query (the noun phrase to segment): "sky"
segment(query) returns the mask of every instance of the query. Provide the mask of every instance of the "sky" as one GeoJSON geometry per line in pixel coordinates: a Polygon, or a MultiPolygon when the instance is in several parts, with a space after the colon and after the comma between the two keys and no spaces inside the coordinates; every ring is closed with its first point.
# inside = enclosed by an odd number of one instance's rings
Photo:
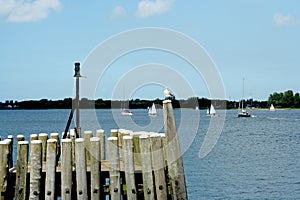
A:
{"type": "Polygon", "coordinates": [[[237,101],[243,97],[266,101],[271,93],[289,90],[300,92],[299,76],[300,72],[300,2],[296,0],[174,0],[138,0],[125,1],[117,0],[103,1],[95,0],[87,1],[41,0],[0,0],[0,58],[1,64],[0,101],[11,100],[19,101],[33,99],[61,99],[74,96],[74,62],[80,62],[83,76],[80,80],[83,84],[97,75],[97,85],[81,87],[81,97],[88,88],[95,92],[87,98],[118,99],[150,99],[163,98],[163,90],[166,85],[179,98],[185,99],[194,96],[209,98],[223,98],[214,94],[214,79],[223,86],[219,89],[224,92],[224,98],[237,101]],[[107,65],[101,66],[105,59],[122,48],[126,48],[131,44],[137,44],[141,48],[118,55],[107,65]],[[197,55],[198,50],[187,46],[188,42],[180,43],[174,37],[176,33],[196,43],[202,48],[205,55],[197,55]],[[187,49],[189,58],[168,49],[162,49],[157,46],[167,43],[181,49],[187,49]],[[150,33],[152,29],[168,31],[170,36],[160,37],[150,33]],[[121,36],[128,32],[132,35],[130,40],[116,43],[121,36]],[[144,37],[157,45],[152,48],[143,45],[144,37]],[[93,69],[89,65],[92,55],[96,56],[93,69]],[[150,34],[143,36],[139,35],[139,30],[146,30],[150,34]],[[211,63],[207,65],[202,61],[207,58],[211,59],[211,63]],[[192,59],[198,60],[201,66],[191,63],[192,59]],[[97,51],[106,44],[107,51],[97,51]],[[100,69],[105,69],[103,74],[99,73],[100,69]]]}

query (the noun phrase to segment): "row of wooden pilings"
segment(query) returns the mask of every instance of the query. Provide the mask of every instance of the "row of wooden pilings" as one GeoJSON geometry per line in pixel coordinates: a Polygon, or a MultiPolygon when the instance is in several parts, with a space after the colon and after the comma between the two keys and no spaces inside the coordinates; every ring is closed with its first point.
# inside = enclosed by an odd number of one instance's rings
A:
{"type": "Polygon", "coordinates": [[[14,167],[12,158],[13,138],[10,134],[7,139],[0,141],[0,200],[5,199],[55,199],[59,198],[64,199],[130,199],[160,200],[171,199],[187,199],[185,180],[182,159],[175,124],[173,109],[170,101],[166,100],[163,105],[164,113],[164,124],[165,134],[146,132],[137,132],[121,129],[112,129],[106,141],[104,131],[99,129],[94,136],[93,131],[84,131],[84,138],[76,138],[72,130],[66,139],[60,139],[58,133],[47,134],[43,133],[30,135],[30,142],[24,140],[24,136],[17,135],[17,154],[16,163],[14,167]]]}

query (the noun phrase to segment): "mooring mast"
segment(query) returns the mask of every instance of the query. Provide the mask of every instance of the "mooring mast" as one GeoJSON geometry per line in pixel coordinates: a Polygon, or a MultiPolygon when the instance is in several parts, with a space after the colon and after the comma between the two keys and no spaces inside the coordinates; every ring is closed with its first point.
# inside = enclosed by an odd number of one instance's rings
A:
{"type": "Polygon", "coordinates": [[[76,79],[76,94],[74,102],[72,100],[72,107],[67,124],[63,135],[63,138],[65,138],[67,137],[67,133],[69,130],[70,125],[72,120],[74,111],[76,111],[76,129],[75,127],[76,138],[81,137],[80,117],[80,110],[79,112],[80,107],[79,90],[79,78],[83,76],[80,75],[80,64],[79,62],[75,62],[74,64],[75,66],[74,70],[75,72],[74,76],[76,79]]]}
{"type": "Polygon", "coordinates": [[[75,72],[74,76],[76,79],[76,94],[75,101],[76,117],[76,130],[79,136],[80,138],[81,136],[80,119],[80,113],[79,108],[80,108],[79,91],[79,78],[81,77],[80,72],[80,64],[79,62],[75,62],[75,69],[74,67],[75,72]]]}

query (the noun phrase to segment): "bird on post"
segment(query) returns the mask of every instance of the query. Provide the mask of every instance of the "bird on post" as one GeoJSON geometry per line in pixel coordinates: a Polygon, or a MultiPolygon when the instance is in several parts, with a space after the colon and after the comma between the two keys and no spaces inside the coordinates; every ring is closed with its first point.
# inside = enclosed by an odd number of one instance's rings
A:
{"type": "Polygon", "coordinates": [[[169,91],[167,87],[165,87],[164,92],[165,100],[171,100],[175,99],[175,96],[169,91]]]}

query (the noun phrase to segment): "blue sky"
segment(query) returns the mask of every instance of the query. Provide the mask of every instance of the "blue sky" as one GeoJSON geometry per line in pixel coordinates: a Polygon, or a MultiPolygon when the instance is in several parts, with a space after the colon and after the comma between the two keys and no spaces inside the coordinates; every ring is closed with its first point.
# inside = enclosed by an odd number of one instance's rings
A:
{"type": "MultiPolygon", "coordinates": [[[[121,0],[83,2],[78,1],[42,0],[31,1],[9,0],[0,0],[0,56],[1,60],[0,101],[13,100],[39,99],[43,98],[52,99],[61,99],[74,96],[73,62],[80,61],[82,65],[97,46],[116,34],[133,29],[148,27],[166,28],[182,33],[196,41],[204,48],[214,62],[223,82],[227,99],[236,100],[242,98],[242,79],[245,78],[245,98],[252,98],[260,100],[266,100],[270,94],[276,91],[281,92],[291,89],[295,92],[300,92],[299,76],[300,72],[300,2],[296,0],[204,0],[200,1],[166,0],[119,1],[121,0]]],[[[119,79],[138,66],[150,63],[160,63],[175,69],[178,73],[183,75],[196,96],[211,98],[203,77],[197,75],[185,61],[169,53],[155,50],[143,50],[122,56],[112,64],[100,80],[96,90],[95,98],[112,99],[112,92],[119,79]]],[[[163,86],[160,82],[142,86],[134,91],[129,91],[129,98],[143,98],[150,99],[163,98],[163,86]]],[[[178,82],[178,86],[171,88],[178,98],[187,98],[193,95],[178,92],[182,84],[178,82]]],[[[148,76],[142,73],[137,77],[148,76]]],[[[116,97],[121,99],[123,94],[116,97]]]]}

